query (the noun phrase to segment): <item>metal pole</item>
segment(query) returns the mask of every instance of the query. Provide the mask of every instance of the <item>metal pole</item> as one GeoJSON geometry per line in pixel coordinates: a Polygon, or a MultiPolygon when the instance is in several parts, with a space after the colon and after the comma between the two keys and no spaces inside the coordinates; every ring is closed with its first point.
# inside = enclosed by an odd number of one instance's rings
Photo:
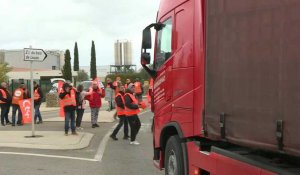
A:
{"type": "Polygon", "coordinates": [[[32,69],[33,65],[32,66],[33,62],[34,61],[30,61],[30,72],[31,84],[30,82],[31,86],[30,88],[31,94],[31,108],[32,112],[31,113],[32,117],[31,115],[32,119],[32,137],[35,137],[35,130],[34,117],[35,113],[34,108],[34,94],[33,79],[33,67],[32,69]]]}

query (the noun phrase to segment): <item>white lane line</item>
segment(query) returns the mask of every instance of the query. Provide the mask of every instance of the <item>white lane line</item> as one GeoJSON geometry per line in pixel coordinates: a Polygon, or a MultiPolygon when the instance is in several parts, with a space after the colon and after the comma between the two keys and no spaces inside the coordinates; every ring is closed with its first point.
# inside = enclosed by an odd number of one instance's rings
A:
{"type": "Polygon", "coordinates": [[[11,152],[0,152],[0,154],[7,155],[15,155],[30,156],[40,157],[53,158],[66,159],[79,160],[88,161],[95,162],[98,160],[94,159],[83,158],[77,157],[61,156],[55,155],[39,154],[27,153],[11,152]]]}
{"type": "MultiPolygon", "coordinates": [[[[63,156],[55,155],[39,154],[29,153],[11,152],[0,152],[0,154],[5,155],[14,155],[31,156],[39,157],[54,158],[65,159],[78,160],[94,162],[101,162],[103,157],[106,146],[109,139],[110,134],[112,133],[112,129],[114,129],[117,125],[116,123],[107,133],[101,141],[96,154],[94,158],[94,159],[83,158],[77,157],[63,156]]],[[[148,110],[138,114],[141,115],[142,115],[150,111],[148,110]]]]}
{"type": "MultiPolygon", "coordinates": [[[[114,125],[106,134],[103,138],[100,143],[96,154],[95,155],[94,159],[101,162],[105,151],[106,146],[110,136],[111,135],[113,130],[118,124],[118,123],[114,125]]],[[[146,110],[148,111],[145,111],[139,114],[139,116],[144,114],[150,111],[151,110],[146,110]]]]}
{"type": "Polygon", "coordinates": [[[100,143],[96,154],[95,155],[94,159],[101,162],[105,151],[106,146],[110,136],[112,133],[112,129],[114,129],[117,125],[116,123],[106,134],[103,138],[100,143]]]}

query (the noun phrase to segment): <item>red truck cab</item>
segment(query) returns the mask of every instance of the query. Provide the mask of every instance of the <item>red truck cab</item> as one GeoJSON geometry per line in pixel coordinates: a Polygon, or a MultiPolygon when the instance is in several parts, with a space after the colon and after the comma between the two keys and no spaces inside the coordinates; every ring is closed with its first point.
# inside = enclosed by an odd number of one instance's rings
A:
{"type": "MultiPolygon", "coordinates": [[[[225,115],[220,114],[220,138],[213,139],[206,133],[207,129],[205,117],[211,106],[206,105],[211,95],[207,94],[208,74],[218,72],[217,67],[207,65],[208,46],[211,53],[214,48],[210,47],[207,37],[217,40],[223,38],[215,38],[219,35],[208,35],[208,20],[217,20],[213,18],[208,18],[208,14],[214,9],[214,5],[219,3],[217,8],[230,5],[237,9],[234,5],[243,3],[233,0],[161,0],[160,6],[157,17],[157,22],[146,27],[143,32],[141,60],[142,65],[154,79],[153,97],[151,102],[153,107],[154,117],[154,135],[153,139],[154,153],[154,164],[160,169],[165,169],[166,175],[259,175],[300,174],[298,157],[280,156],[280,154],[265,152],[262,153],[245,144],[237,144],[240,142],[231,142],[222,137],[222,133],[227,134],[226,130],[223,131],[225,120],[225,115]],[[147,65],[151,63],[151,56],[147,49],[152,49],[151,36],[151,28],[156,29],[156,34],[154,48],[154,61],[151,69],[147,65]],[[296,164],[290,164],[290,160],[295,160],[296,164]],[[276,162],[279,155],[281,162],[276,162]],[[285,164],[290,168],[283,168],[285,164]],[[207,72],[208,67],[210,72],[207,72]]],[[[222,22],[211,24],[220,25],[222,28],[222,22]]],[[[209,81],[210,86],[215,82],[209,81]]],[[[245,6],[250,5],[243,1],[245,6]]],[[[257,3],[259,5],[265,5],[257,3]]]]}

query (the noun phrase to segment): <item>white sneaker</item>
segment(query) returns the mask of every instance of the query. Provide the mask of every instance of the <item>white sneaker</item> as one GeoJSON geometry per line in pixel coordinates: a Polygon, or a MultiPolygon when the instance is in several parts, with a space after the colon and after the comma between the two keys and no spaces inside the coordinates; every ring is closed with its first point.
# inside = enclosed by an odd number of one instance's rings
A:
{"type": "Polygon", "coordinates": [[[134,141],[129,143],[132,145],[139,145],[141,144],[137,141],[134,141]]]}

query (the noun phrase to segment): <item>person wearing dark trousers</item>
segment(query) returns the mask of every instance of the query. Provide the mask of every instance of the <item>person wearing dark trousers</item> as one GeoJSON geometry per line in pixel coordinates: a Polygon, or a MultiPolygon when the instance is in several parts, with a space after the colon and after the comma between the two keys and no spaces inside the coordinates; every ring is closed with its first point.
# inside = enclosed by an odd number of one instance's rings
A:
{"type": "Polygon", "coordinates": [[[129,123],[131,130],[131,135],[130,144],[133,145],[137,145],[141,144],[137,141],[136,142],[136,137],[140,129],[141,125],[138,115],[140,113],[138,100],[137,100],[133,94],[134,94],[135,88],[133,84],[129,84],[128,88],[124,97],[125,103],[125,113],[129,123]]]}
{"type": "Polygon", "coordinates": [[[23,124],[21,109],[20,110],[19,101],[21,100],[30,98],[29,92],[28,91],[24,83],[21,83],[19,88],[15,90],[12,99],[12,126],[15,126],[16,114],[18,111],[18,117],[17,124],[18,126],[22,126],[23,124]]]}
{"type": "Polygon", "coordinates": [[[84,90],[83,84],[82,86],[81,84],[77,86],[77,101],[76,99],[77,104],[76,115],[77,113],[76,120],[76,128],[83,130],[82,129],[81,124],[84,113],[86,106],[86,102],[85,97],[90,94],[89,93],[84,91],[83,88],[84,90]]]}
{"type": "Polygon", "coordinates": [[[78,135],[76,131],[75,122],[75,112],[77,104],[76,103],[76,91],[69,83],[65,83],[63,86],[63,88],[60,93],[59,96],[61,100],[62,107],[64,108],[65,118],[65,135],[68,136],[69,127],[71,126],[72,135],[78,135]]]}
{"type": "Polygon", "coordinates": [[[126,140],[129,138],[128,133],[128,119],[125,114],[124,98],[125,90],[124,86],[120,86],[120,90],[118,94],[116,95],[115,100],[117,107],[117,114],[120,120],[119,119],[119,123],[116,127],[113,132],[110,136],[113,140],[118,140],[118,138],[116,136],[119,131],[124,124],[124,135],[123,139],[126,140]]]}
{"type": "Polygon", "coordinates": [[[2,82],[1,84],[0,91],[0,99],[1,115],[1,125],[3,126],[11,124],[8,118],[9,109],[11,105],[12,100],[12,96],[11,95],[7,89],[7,84],[6,82],[2,82]],[[4,119],[5,121],[7,123],[4,123],[4,119]]]}
{"type": "Polygon", "coordinates": [[[44,98],[43,93],[40,87],[37,83],[37,82],[34,81],[34,106],[35,112],[34,121],[35,123],[40,124],[44,123],[43,122],[40,110],[40,108],[43,98],[44,98]],[[39,121],[37,123],[37,117],[39,121]]]}

